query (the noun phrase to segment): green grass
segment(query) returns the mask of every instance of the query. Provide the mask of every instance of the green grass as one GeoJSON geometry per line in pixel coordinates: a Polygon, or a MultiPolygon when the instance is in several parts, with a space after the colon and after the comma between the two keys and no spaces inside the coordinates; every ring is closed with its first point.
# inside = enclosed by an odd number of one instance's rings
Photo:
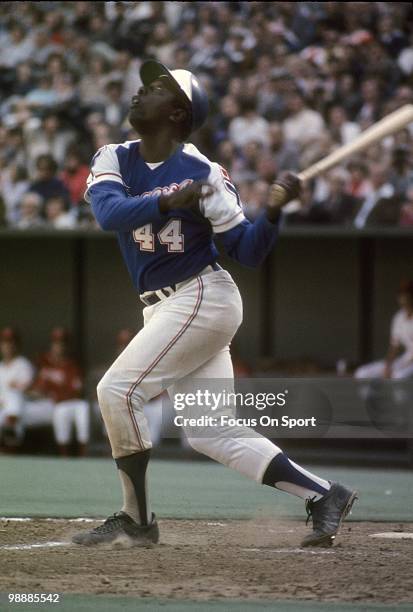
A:
{"type": "MultiPolygon", "coordinates": [[[[92,516],[103,517],[119,509],[121,502],[120,487],[114,462],[110,459],[69,459],[1,456],[0,464],[1,516],[20,516],[69,517],[92,516]]],[[[149,469],[149,488],[152,506],[160,518],[203,518],[238,519],[254,517],[258,515],[279,516],[302,519],[304,515],[303,503],[297,498],[250,481],[225,467],[207,462],[152,460],[149,469]]],[[[352,519],[357,520],[390,521],[413,521],[413,496],[411,487],[412,475],[410,471],[317,467],[313,471],[332,480],[338,480],[360,490],[360,499],[354,508],[352,519]]]]}

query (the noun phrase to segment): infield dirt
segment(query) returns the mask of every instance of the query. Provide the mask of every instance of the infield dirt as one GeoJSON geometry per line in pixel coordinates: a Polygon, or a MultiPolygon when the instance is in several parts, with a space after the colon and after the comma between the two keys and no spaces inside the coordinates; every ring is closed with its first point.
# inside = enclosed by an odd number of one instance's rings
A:
{"type": "Polygon", "coordinates": [[[300,522],[258,520],[250,521],[160,520],[161,543],[151,548],[100,547],[84,548],[69,543],[72,533],[95,526],[100,522],[76,523],[61,519],[54,521],[37,519],[26,522],[0,520],[0,592],[117,594],[130,596],[201,600],[229,598],[234,599],[296,599],[351,602],[374,602],[393,603],[413,601],[413,541],[409,539],[391,540],[369,537],[380,532],[413,532],[413,523],[392,523],[346,522],[334,548],[302,549],[298,544],[309,528],[300,522]],[[62,542],[68,545],[37,548],[8,548],[50,542],[62,542]]]}

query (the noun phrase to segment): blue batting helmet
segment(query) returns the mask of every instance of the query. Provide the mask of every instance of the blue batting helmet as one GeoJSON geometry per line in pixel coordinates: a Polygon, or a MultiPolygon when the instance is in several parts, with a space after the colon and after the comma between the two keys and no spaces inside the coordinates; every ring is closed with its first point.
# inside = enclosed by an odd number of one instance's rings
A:
{"type": "Polygon", "coordinates": [[[174,70],[170,70],[161,63],[156,60],[147,60],[142,65],[140,69],[141,82],[146,86],[156,79],[162,77],[167,77],[169,81],[174,87],[179,95],[181,95],[189,104],[191,111],[191,133],[201,127],[207,118],[209,105],[207,94],[195,76],[189,71],[181,69],[174,70]]]}

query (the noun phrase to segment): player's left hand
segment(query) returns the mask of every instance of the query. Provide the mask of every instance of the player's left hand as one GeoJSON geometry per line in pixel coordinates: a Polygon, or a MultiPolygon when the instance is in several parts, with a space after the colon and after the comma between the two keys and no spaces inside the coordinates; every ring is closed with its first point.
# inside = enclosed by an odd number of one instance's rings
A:
{"type": "Polygon", "coordinates": [[[274,184],[270,188],[268,208],[269,215],[278,215],[279,212],[286,204],[300,195],[301,187],[301,182],[296,174],[290,172],[286,172],[281,174],[274,184]]]}
{"type": "Polygon", "coordinates": [[[181,190],[165,195],[161,195],[159,199],[159,207],[162,213],[166,213],[173,209],[184,208],[182,209],[198,208],[201,203],[215,192],[215,188],[209,183],[205,181],[195,181],[181,190]]]}

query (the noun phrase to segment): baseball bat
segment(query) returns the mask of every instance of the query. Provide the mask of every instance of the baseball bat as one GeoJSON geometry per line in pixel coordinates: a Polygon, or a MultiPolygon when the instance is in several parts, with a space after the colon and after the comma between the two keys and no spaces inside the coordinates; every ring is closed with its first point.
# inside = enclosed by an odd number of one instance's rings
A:
{"type": "MultiPolygon", "coordinates": [[[[400,130],[413,121],[413,104],[406,104],[383,118],[365,130],[352,141],[344,145],[298,174],[298,178],[302,181],[307,181],[319,175],[335,166],[347,158],[357,153],[360,153],[372,145],[386,137],[400,130]]],[[[280,185],[273,185],[271,191],[272,196],[274,200],[273,204],[276,205],[278,197],[282,201],[285,195],[285,191],[280,185]]]]}

